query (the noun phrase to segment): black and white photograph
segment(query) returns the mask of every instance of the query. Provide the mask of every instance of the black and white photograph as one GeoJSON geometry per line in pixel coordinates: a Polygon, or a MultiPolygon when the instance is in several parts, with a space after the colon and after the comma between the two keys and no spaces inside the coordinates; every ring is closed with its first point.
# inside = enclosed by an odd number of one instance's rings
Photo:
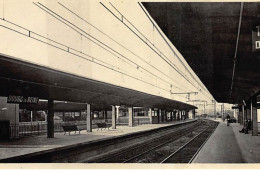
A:
{"type": "Polygon", "coordinates": [[[86,0],[41,0],[37,1],[27,0],[0,0],[0,167],[12,168],[33,165],[37,168],[44,166],[61,167],[73,166],[77,168],[121,168],[132,169],[139,166],[152,169],[156,166],[163,168],[180,168],[185,169],[190,166],[205,168],[209,165],[222,166],[231,169],[234,164],[239,168],[259,168],[260,158],[260,123],[260,1],[230,1],[184,1],[86,0]]]}

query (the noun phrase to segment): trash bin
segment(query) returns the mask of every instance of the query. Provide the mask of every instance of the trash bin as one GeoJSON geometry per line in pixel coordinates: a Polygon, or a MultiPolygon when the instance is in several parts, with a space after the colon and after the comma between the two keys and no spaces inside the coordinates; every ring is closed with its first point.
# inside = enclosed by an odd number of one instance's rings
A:
{"type": "Polygon", "coordinates": [[[6,140],[10,139],[10,127],[9,129],[10,125],[10,121],[0,121],[0,140],[6,140]]]}

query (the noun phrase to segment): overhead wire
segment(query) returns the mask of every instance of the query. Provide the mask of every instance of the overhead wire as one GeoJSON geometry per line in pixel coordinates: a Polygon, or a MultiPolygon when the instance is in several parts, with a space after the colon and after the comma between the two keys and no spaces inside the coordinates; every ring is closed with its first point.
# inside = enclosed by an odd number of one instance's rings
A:
{"type": "MultiPolygon", "coordinates": [[[[156,53],[169,65],[177,72],[183,77],[191,84],[196,88],[198,88],[188,79],[187,78],[184,74],[183,74],[170,63],[166,60],[157,52],[149,45],[146,42],[147,38],[145,36],[146,40],[144,40],[127,25],[122,21],[124,20],[122,20],[117,16],[106,6],[101,2],[100,2],[111,14],[126,26],[130,30],[140,39],[149,47],[156,53]]],[[[195,80],[196,80],[199,85],[201,85],[193,76],[187,68],[180,59],[179,59],[181,63],[182,63],[185,68],[193,78],[195,80]]],[[[122,17],[123,18],[133,25],[130,21],[129,21],[116,9],[122,17]]],[[[164,38],[160,32],[159,32],[157,26],[156,28],[157,30],[163,38],[166,42],[168,44],[169,44],[164,38]]],[[[136,30],[138,30],[137,28],[133,26],[136,30]]],[[[202,86],[202,89],[204,89],[204,86],[202,86]]],[[[209,98],[209,97],[205,95],[207,97],[210,99],[211,99],[213,98],[209,98]]],[[[175,55],[176,55],[174,51],[172,50],[175,55]]],[[[172,49],[169,45],[168,46],[172,49]]],[[[141,35],[143,35],[142,32],[141,35]]],[[[179,58],[178,55],[177,57],[179,58]]],[[[208,92],[207,89],[206,91],[208,92]]]]}
{"type": "MultiPolygon", "coordinates": [[[[6,20],[5,21],[13,24],[14,25],[19,26],[19,27],[24,29],[28,31],[29,31],[29,36],[31,38],[46,44],[62,50],[74,55],[80,57],[84,59],[86,59],[85,57],[79,55],[71,52],[69,51],[70,49],[75,51],[79,53],[81,53],[93,59],[87,59],[88,60],[92,62],[100,65],[110,69],[121,73],[127,76],[131,77],[133,77],[116,70],[115,70],[112,68],[105,66],[104,65],[97,62],[94,62],[94,59],[99,61],[103,63],[106,63],[104,62],[99,60],[94,57],[83,53],[81,49],[81,51],[79,51],[75,49],[60,43],[56,41],[49,38],[43,36],[37,33],[25,28],[21,26],[6,20]],[[68,48],[68,51],[59,47],[44,41],[40,40],[36,38],[35,38],[31,35],[30,34],[34,34],[38,36],[51,41],[55,43],[63,46],[68,48]]],[[[18,31],[12,29],[2,25],[1,26],[16,32],[25,36],[28,36],[28,35],[18,31]]],[[[146,83],[148,84],[150,84],[142,80],[135,78],[136,79],[146,83]]],[[[164,89],[156,86],[156,87],[164,90],[166,91],[168,91],[164,89]]],[[[109,65],[111,64],[106,64],[109,65]]]]}
{"type": "MultiPolygon", "coordinates": [[[[138,68],[140,67],[150,74],[167,83],[170,84],[169,82],[155,75],[141,66],[137,64],[133,61],[123,55],[117,51],[107,45],[101,41],[97,39],[93,36],[85,32],[85,31],[78,27],[74,24],[64,18],[52,10],[40,3],[36,4],[35,2],[34,4],[55,18],[71,28],[75,31],[82,35],[84,37],[88,39],[104,49],[108,51],[112,54],[118,58],[120,58],[119,57],[115,55],[108,50],[102,46],[98,44],[89,38],[85,36],[85,35],[81,33],[82,32],[85,33],[86,34],[97,41],[101,44],[108,48],[119,55],[123,57],[132,63],[138,66],[138,68]],[[41,6],[37,5],[40,4],[41,6]],[[56,16],[52,15],[55,14],[56,16]],[[55,17],[58,16],[59,18],[55,17]],[[70,25],[66,24],[69,23],[70,25]],[[77,28],[77,31],[75,28],[77,28]],[[79,30],[81,31],[81,32],[78,31],[79,30]],[[46,9],[43,9],[44,8],[46,9]],[[54,14],[51,14],[52,13],[54,14]],[[60,18],[62,19],[59,19],[60,18]],[[63,20],[65,21],[62,21],[63,20]],[[68,23],[65,23],[66,22],[68,23]],[[73,26],[70,26],[71,25],[73,26]]],[[[182,89],[176,86],[173,86],[180,89],[181,91],[182,89]]]]}
{"type": "MultiPolygon", "coordinates": [[[[168,42],[164,37],[160,31],[157,27],[152,20],[151,18],[150,20],[150,17],[147,13],[145,9],[144,9],[140,3],[139,1],[138,3],[139,5],[146,15],[147,17],[153,25],[155,25],[155,27],[158,32],[167,44],[170,49],[171,49],[174,54],[175,54],[175,53],[171,46],[170,46],[168,42]]],[[[202,89],[206,91],[206,93],[209,93],[207,89],[198,81],[197,80],[189,70],[188,68],[187,70],[187,68],[180,58],[176,55],[176,56],[182,64],[186,70],[196,82],[200,85],[202,89]]]]}
{"type": "Polygon", "coordinates": [[[5,14],[4,16],[5,12],[5,5],[4,0],[3,1],[3,19],[5,19],[5,14]]]}
{"type": "Polygon", "coordinates": [[[145,41],[144,39],[143,39],[132,29],[117,16],[106,6],[101,2],[99,3],[101,4],[113,15],[122,23],[131,31],[141,40],[152,50],[159,56],[169,65],[178,73],[184,78],[191,84],[196,88],[196,86],[194,86],[194,84],[188,80],[184,74],[183,74],[178,70],[177,70],[175,66],[174,66],[163,58],[157,51],[148,44],[147,43],[146,41],[147,39],[148,41],[147,37],[145,41]]]}
{"type": "MultiPolygon", "coordinates": [[[[63,49],[59,47],[49,43],[33,37],[33,35],[30,35],[30,36],[21,32],[15,30],[11,28],[7,27],[3,25],[0,25],[2,27],[10,30],[20,34],[26,36],[30,38],[46,44],[50,46],[54,47],[66,52],[83,59],[87,60],[91,62],[99,65],[109,69],[115,71],[124,75],[142,82],[155,87],[161,89],[165,91],[169,91],[165,89],[155,85],[142,80],[138,78],[132,76],[128,74],[115,69],[112,67],[114,66],[110,67],[108,66],[112,66],[111,65],[104,62],[92,56],[79,51],[75,49],[71,48],[67,46],[66,47],[70,49],[63,49]],[[83,56],[77,54],[70,51],[68,50],[74,50],[74,51],[82,54],[88,57],[90,58],[87,58],[83,56]],[[99,61],[101,62],[98,62],[99,61]],[[104,65],[105,64],[107,65],[104,65]]],[[[19,27],[28,31],[30,31],[30,33],[35,33],[23,27],[19,27]]],[[[51,40],[43,36],[40,36],[48,40],[51,40]]],[[[5,20],[4,20],[4,21],[8,22],[5,20]]],[[[20,25],[15,25],[18,26],[20,25]]],[[[64,44],[59,44],[62,45],[64,44]]]]}
{"type": "Polygon", "coordinates": [[[234,56],[233,63],[234,61],[233,66],[232,76],[231,83],[230,94],[230,98],[229,98],[231,102],[231,100],[233,89],[234,80],[236,65],[237,53],[239,41],[240,34],[241,24],[243,12],[243,4],[245,3],[241,2],[240,11],[239,21],[238,28],[236,43],[235,51],[234,56]]]}
{"type": "MultiPolygon", "coordinates": [[[[142,58],[136,54],[132,51],[127,48],[123,45],[117,41],[115,40],[111,37],[102,31],[92,24],[86,20],[84,19],[73,11],[67,7],[63,4],[59,2],[58,2],[60,5],[70,12],[76,16],[80,19],[82,20],[94,28],[107,37],[125,49],[141,60],[155,69],[159,72],[163,74],[163,75],[176,82],[177,84],[177,81],[172,78],[171,77],[167,75],[163,72],[148,62],[146,61],[142,58]]],[[[176,87],[180,89],[182,88],[176,87]]],[[[142,68],[144,69],[143,66],[142,68]]]]}

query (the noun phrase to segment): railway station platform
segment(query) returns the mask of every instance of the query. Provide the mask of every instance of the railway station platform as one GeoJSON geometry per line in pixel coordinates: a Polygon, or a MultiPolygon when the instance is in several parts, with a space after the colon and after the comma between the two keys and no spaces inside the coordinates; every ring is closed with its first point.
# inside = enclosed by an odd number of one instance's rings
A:
{"type": "Polygon", "coordinates": [[[79,146],[83,145],[90,143],[98,142],[107,139],[113,139],[131,134],[135,134],[160,128],[190,122],[196,120],[189,119],[189,120],[169,122],[164,123],[160,124],[148,124],[131,127],[125,126],[117,126],[117,129],[101,130],[97,131],[97,129],[95,129],[90,133],[83,129],[80,134],[72,132],[71,131],[71,135],[67,134],[65,136],[63,132],[55,132],[55,138],[47,138],[46,135],[34,136],[33,137],[21,138],[15,140],[0,142],[0,162],[3,162],[4,159],[22,157],[27,156],[44,153],[49,150],[53,150],[58,149],[79,146]]]}
{"type": "Polygon", "coordinates": [[[238,132],[244,127],[238,123],[232,123],[228,127],[225,120],[225,122],[219,119],[215,120],[220,122],[214,133],[211,136],[195,158],[192,163],[260,163],[260,152],[259,148],[260,142],[260,136],[252,136],[252,134],[246,134],[238,132]]]}

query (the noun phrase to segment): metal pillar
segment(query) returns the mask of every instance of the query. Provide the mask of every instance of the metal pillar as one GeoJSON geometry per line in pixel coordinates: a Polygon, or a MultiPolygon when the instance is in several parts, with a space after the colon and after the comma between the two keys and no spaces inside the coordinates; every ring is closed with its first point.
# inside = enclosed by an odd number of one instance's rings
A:
{"type": "Polygon", "coordinates": [[[133,122],[133,108],[131,107],[128,108],[129,120],[129,126],[132,127],[133,127],[134,123],[133,122]]]}
{"type": "Polygon", "coordinates": [[[54,106],[54,100],[52,99],[48,99],[48,108],[47,123],[47,138],[54,138],[54,108],[53,110],[54,106]]]}
{"type": "Polygon", "coordinates": [[[82,120],[82,111],[80,109],[79,113],[80,121],[82,120]]]}
{"type": "Polygon", "coordinates": [[[120,118],[119,117],[119,113],[120,109],[119,111],[120,106],[115,106],[116,108],[116,119],[120,118]]]}
{"type": "Polygon", "coordinates": [[[158,123],[160,123],[160,113],[159,109],[157,109],[157,113],[158,123]]]}
{"type": "Polygon", "coordinates": [[[163,110],[161,110],[161,122],[164,122],[165,111],[163,110]]]}
{"type": "Polygon", "coordinates": [[[217,116],[216,113],[216,100],[214,100],[214,111],[215,121],[217,116]]]}
{"type": "Polygon", "coordinates": [[[252,99],[251,102],[251,114],[252,120],[251,118],[252,122],[252,126],[253,124],[252,131],[252,136],[258,136],[258,127],[257,116],[257,112],[256,103],[252,103],[257,101],[254,100],[256,99],[252,99]]]}
{"type": "Polygon", "coordinates": [[[152,110],[153,109],[149,108],[148,115],[151,125],[152,123],[152,110]]]}
{"type": "MultiPolygon", "coordinates": [[[[246,107],[245,112],[245,120],[246,120],[250,119],[248,118],[251,117],[251,112],[250,114],[251,110],[250,109],[246,107]]],[[[251,118],[251,120],[252,120],[252,119],[251,118]]]]}
{"type": "Polygon", "coordinates": [[[115,106],[112,106],[112,129],[116,129],[116,111],[115,106]]]}
{"type": "Polygon", "coordinates": [[[174,110],[173,114],[174,118],[173,116],[175,122],[177,119],[177,110],[174,110]]]}
{"type": "Polygon", "coordinates": [[[90,104],[87,104],[87,115],[86,119],[87,123],[87,132],[92,132],[92,121],[91,108],[90,104]]]}
{"type": "Polygon", "coordinates": [[[242,125],[243,124],[242,119],[242,115],[243,117],[242,112],[242,108],[239,108],[238,120],[238,124],[239,123],[242,125]]]}
{"type": "Polygon", "coordinates": [[[245,114],[244,105],[242,105],[242,123],[244,126],[245,114]]]}
{"type": "Polygon", "coordinates": [[[107,118],[107,110],[105,110],[104,115],[105,121],[107,118]]]}

